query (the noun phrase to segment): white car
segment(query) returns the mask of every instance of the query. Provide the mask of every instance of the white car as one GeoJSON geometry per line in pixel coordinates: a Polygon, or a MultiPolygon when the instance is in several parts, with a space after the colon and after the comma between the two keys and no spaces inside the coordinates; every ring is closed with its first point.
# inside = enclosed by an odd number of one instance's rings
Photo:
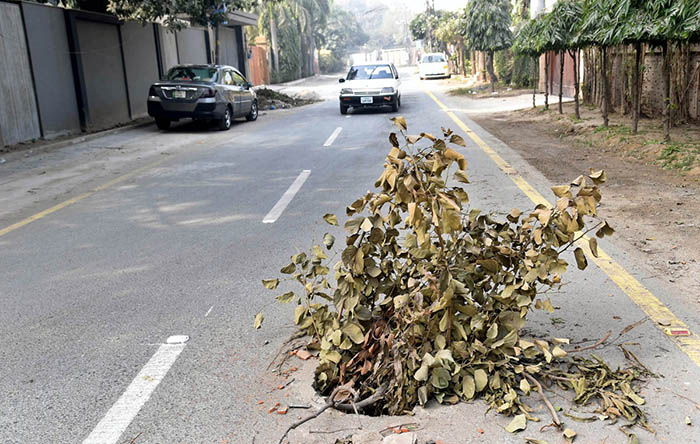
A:
{"type": "Polygon", "coordinates": [[[390,106],[395,113],[401,105],[400,82],[398,73],[393,63],[378,61],[353,65],[345,78],[338,79],[342,86],[339,97],[341,114],[346,114],[349,108],[373,107],[390,106]]]}
{"type": "Polygon", "coordinates": [[[419,75],[421,80],[429,78],[448,78],[451,76],[448,63],[444,53],[428,53],[423,55],[419,64],[419,75]]]}

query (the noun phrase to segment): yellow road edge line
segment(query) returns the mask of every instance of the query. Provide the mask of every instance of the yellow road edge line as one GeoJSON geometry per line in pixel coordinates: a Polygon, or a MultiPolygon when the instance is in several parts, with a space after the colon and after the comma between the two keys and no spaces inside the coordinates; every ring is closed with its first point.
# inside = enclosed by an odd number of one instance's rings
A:
{"type": "Polygon", "coordinates": [[[162,163],[166,159],[161,160],[129,172],[103,184],[98,186],[87,192],[76,196],[26,218],[4,228],[0,230],[0,237],[20,228],[78,202],[112,186],[125,181],[141,173],[162,163]]]}
{"type": "MultiPolygon", "coordinates": [[[[588,237],[584,236],[577,241],[577,246],[581,247],[589,258],[649,317],[663,333],[666,327],[686,329],[691,334],[687,336],[668,336],[696,365],[700,366],[700,336],[691,331],[686,324],[675,316],[662,302],[601,248],[598,248],[598,258],[592,255],[588,242],[588,237]]],[[[551,206],[548,200],[533,187],[509,164],[439,100],[431,91],[424,89],[428,96],[432,98],[438,105],[476,144],[481,150],[485,152],[498,167],[506,174],[522,192],[536,204],[551,206]]]]}

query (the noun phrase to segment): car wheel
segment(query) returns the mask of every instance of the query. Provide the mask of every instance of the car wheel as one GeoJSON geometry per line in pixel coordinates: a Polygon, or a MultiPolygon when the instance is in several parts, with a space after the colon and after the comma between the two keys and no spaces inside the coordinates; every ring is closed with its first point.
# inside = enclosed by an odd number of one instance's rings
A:
{"type": "Polygon", "coordinates": [[[345,105],[341,104],[340,105],[340,113],[344,115],[347,114],[348,110],[349,107],[345,105]]]}
{"type": "Polygon", "coordinates": [[[231,127],[232,119],[231,111],[230,107],[227,107],[223,116],[218,121],[218,128],[223,131],[227,130],[231,127]]]}
{"type": "Polygon", "coordinates": [[[397,112],[399,109],[398,97],[397,99],[391,106],[392,112],[397,112]]]}
{"type": "Polygon", "coordinates": [[[156,123],[157,127],[161,130],[167,130],[170,128],[171,122],[169,119],[160,118],[156,118],[156,123]]]}
{"type": "Polygon", "coordinates": [[[246,116],[246,120],[250,121],[254,121],[257,119],[258,115],[258,107],[257,100],[254,100],[251,106],[251,110],[249,114],[247,115],[246,116]]]}

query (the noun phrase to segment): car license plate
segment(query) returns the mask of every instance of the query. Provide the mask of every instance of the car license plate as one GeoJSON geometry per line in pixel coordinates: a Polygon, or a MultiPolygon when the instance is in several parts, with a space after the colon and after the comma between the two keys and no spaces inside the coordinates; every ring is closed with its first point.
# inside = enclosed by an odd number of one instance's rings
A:
{"type": "Polygon", "coordinates": [[[175,90],[177,91],[173,91],[173,97],[176,98],[186,98],[186,91],[179,91],[175,90]]]}
{"type": "Polygon", "coordinates": [[[373,97],[361,97],[360,99],[360,103],[363,104],[369,104],[373,103],[373,97]]]}

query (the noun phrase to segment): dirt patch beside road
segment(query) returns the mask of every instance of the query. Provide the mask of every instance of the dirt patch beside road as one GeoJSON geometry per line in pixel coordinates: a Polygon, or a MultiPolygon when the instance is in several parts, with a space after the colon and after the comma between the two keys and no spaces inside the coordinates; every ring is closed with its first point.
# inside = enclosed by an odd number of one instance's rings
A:
{"type": "Polygon", "coordinates": [[[553,111],[530,110],[496,114],[470,116],[477,123],[517,151],[546,177],[556,183],[565,183],[590,168],[605,169],[608,176],[608,183],[604,185],[601,212],[616,230],[616,241],[626,243],[632,248],[625,248],[654,269],[656,277],[667,281],[678,289],[696,309],[700,309],[700,167],[695,164],[688,168],[689,160],[669,160],[669,155],[679,153],[674,146],[693,151],[694,144],[700,145],[700,130],[696,127],[679,128],[672,136],[676,143],[667,145],[657,141],[659,130],[657,121],[644,121],[639,136],[633,136],[618,115],[610,129],[600,129],[596,110],[586,110],[581,121],[572,120],[573,105],[565,104],[565,115],[561,117],[553,111]]]}

